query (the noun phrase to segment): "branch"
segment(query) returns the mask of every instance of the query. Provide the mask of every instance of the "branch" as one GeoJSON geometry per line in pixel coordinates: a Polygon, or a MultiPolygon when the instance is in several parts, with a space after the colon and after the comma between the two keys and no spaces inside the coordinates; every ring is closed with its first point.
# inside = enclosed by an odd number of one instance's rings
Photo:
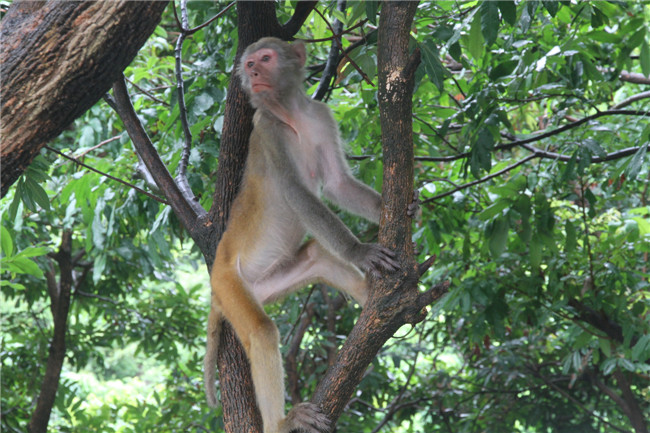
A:
{"type": "Polygon", "coordinates": [[[118,182],[126,186],[135,190],[140,193],[144,194],[153,199],[163,204],[169,205],[169,202],[150,193],[138,187],[123,180],[103,172],[92,167],[86,164],[71,156],[65,154],[49,146],[43,146],[48,150],[81,166],[87,169],[97,173],[105,177],[118,182]]]}
{"type": "MultiPolygon", "coordinates": [[[[190,35],[202,29],[210,24],[217,19],[221,17],[231,8],[236,4],[235,0],[228,5],[221,11],[213,17],[204,23],[198,26],[191,29],[187,29],[185,30],[188,35],[190,35]]],[[[175,9],[174,7],[174,11],[176,14],[175,9]]]]}
{"type": "MultiPolygon", "coordinates": [[[[334,34],[326,64],[318,86],[312,98],[316,100],[322,100],[329,89],[333,77],[335,76],[338,63],[340,44],[335,39],[342,33],[343,27],[343,23],[337,19],[334,20],[333,30],[334,34]]],[[[337,9],[342,12],[345,10],[346,4],[346,0],[338,0],[337,5],[337,9]]]]}
{"type": "MultiPolygon", "coordinates": [[[[180,32],[175,48],[175,68],[177,84],[177,91],[179,110],[179,115],[184,135],[184,143],[180,161],[177,168],[177,174],[176,179],[182,192],[192,194],[187,179],[187,168],[191,151],[192,137],[187,118],[187,111],[184,96],[184,81],[182,75],[182,46],[186,36],[187,36],[186,29],[188,25],[188,20],[186,0],[180,0],[181,13],[180,32]]],[[[174,12],[176,16],[176,10],[174,6],[174,12]]]]}
{"type": "Polygon", "coordinates": [[[76,156],[77,158],[81,158],[90,152],[91,152],[109,143],[117,140],[121,138],[121,134],[116,136],[112,137],[103,141],[92,147],[88,149],[87,149],[76,156]]]}
{"type": "Polygon", "coordinates": [[[593,411],[588,408],[578,400],[566,391],[554,383],[545,376],[535,369],[527,366],[528,371],[532,373],[536,377],[540,379],[549,387],[557,392],[562,396],[573,403],[579,408],[589,415],[597,419],[601,422],[618,431],[622,433],[629,433],[627,430],[619,428],[600,415],[593,411]]]}
{"type": "Polygon", "coordinates": [[[319,1],[301,1],[297,3],[294,13],[290,19],[286,24],[282,26],[283,31],[290,35],[295,35],[300,29],[311,12],[315,7],[319,1]]]}
{"type": "Polygon", "coordinates": [[[298,364],[297,359],[299,352],[301,343],[315,313],[315,303],[309,303],[305,309],[305,314],[301,314],[299,323],[294,332],[290,346],[285,357],[285,368],[287,376],[288,387],[291,398],[292,404],[297,404],[301,402],[302,398],[300,394],[300,378],[298,372],[298,364]]]}
{"type": "Polygon", "coordinates": [[[365,72],[349,57],[347,52],[343,50],[340,34],[336,32],[332,26],[322,13],[318,9],[314,9],[321,17],[329,28],[332,33],[334,37],[333,41],[337,44],[342,52],[343,57],[357,70],[361,76],[369,85],[374,87],[374,85],[365,72]]]}
{"type": "Polygon", "coordinates": [[[48,286],[53,282],[57,287],[50,287],[51,303],[51,308],[54,324],[45,373],[35,408],[28,426],[28,430],[33,433],[46,433],[60,380],[60,375],[66,355],[66,343],[67,323],[70,305],[71,291],[73,281],[72,254],[72,232],[68,230],[63,230],[59,249],[54,257],[58,264],[59,270],[59,282],[57,286],[52,274],[48,280],[48,286]]]}
{"type": "Polygon", "coordinates": [[[162,161],[135,112],[128,94],[123,76],[113,84],[114,102],[114,108],[120,117],[136,149],[156,183],[168,200],[180,222],[196,241],[198,237],[197,219],[206,215],[205,211],[193,196],[187,197],[182,193],[162,161]]]}
{"type": "Polygon", "coordinates": [[[650,98],[650,91],[646,91],[632,96],[621,102],[613,106],[612,109],[620,109],[633,103],[643,99],[650,98]]]}
{"type": "Polygon", "coordinates": [[[507,172],[537,157],[538,155],[532,154],[514,164],[508,166],[503,169],[482,178],[466,184],[460,186],[454,189],[427,199],[423,200],[422,203],[426,203],[434,201],[448,196],[460,191],[482,183],[486,182],[507,172]]]}
{"type": "MultiPolygon", "coordinates": [[[[613,115],[626,115],[633,116],[650,117],[650,111],[636,110],[628,110],[610,109],[612,110],[601,111],[558,128],[525,139],[515,140],[509,143],[501,145],[495,147],[494,150],[509,150],[515,147],[545,139],[562,133],[577,127],[587,122],[604,116],[613,115]]],[[[433,162],[449,162],[469,157],[471,152],[465,152],[460,154],[444,157],[420,157],[419,160],[433,162]]]]}
{"type": "Polygon", "coordinates": [[[420,312],[414,302],[418,295],[417,287],[418,275],[411,242],[411,220],[405,217],[413,193],[413,175],[412,110],[413,80],[399,79],[392,81],[395,70],[402,70],[408,61],[409,30],[419,2],[388,2],[383,4],[380,18],[378,50],[379,91],[378,95],[382,133],[382,147],[385,156],[383,196],[385,200],[380,221],[379,242],[395,250],[402,264],[402,269],[377,281],[370,277],[370,297],[357,322],[337,356],[336,361],[327,371],[314,393],[312,401],[320,406],[332,421],[336,421],[342,412],[367,368],[388,338],[403,324],[419,318],[420,312]],[[396,114],[392,116],[388,112],[394,109],[396,114]]]}
{"type": "Polygon", "coordinates": [[[619,78],[622,81],[628,82],[636,84],[641,84],[650,85],[650,79],[642,74],[636,73],[631,73],[626,71],[622,71],[619,78]]]}

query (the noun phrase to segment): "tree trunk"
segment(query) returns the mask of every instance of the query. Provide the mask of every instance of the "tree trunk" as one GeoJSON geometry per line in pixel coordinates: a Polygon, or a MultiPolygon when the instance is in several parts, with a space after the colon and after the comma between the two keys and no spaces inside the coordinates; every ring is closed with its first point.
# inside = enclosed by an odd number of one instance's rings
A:
{"type": "Polygon", "coordinates": [[[58,264],[60,274],[58,284],[53,269],[47,276],[54,327],[45,373],[37,401],[36,408],[33,413],[28,428],[31,433],[42,433],[46,432],[59,383],[62,367],[65,359],[66,347],[65,339],[67,330],[67,321],[70,304],[71,289],[73,281],[72,272],[72,232],[67,230],[62,233],[61,245],[59,251],[54,258],[58,264]]]}
{"type": "Polygon", "coordinates": [[[382,7],[378,30],[378,57],[379,85],[378,90],[384,161],[383,206],[379,235],[380,242],[394,250],[400,259],[402,269],[377,281],[370,279],[371,297],[339,353],[335,364],[329,369],[314,393],[313,401],[321,406],[327,415],[334,421],[339,417],[360,381],[367,367],[387,340],[404,324],[421,320],[417,288],[419,274],[411,242],[411,219],[407,217],[407,209],[412,200],[413,182],[413,148],[411,118],[412,114],[412,93],[414,85],[414,73],[419,61],[419,56],[409,56],[408,47],[410,29],[418,2],[384,2],[382,7]]]}
{"type": "Polygon", "coordinates": [[[0,196],[4,196],[42,147],[101,98],[132,60],[158,24],[168,1],[133,2],[129,1],[68,2],[33,2],[24,0],[14,2],[0,24],[0,35],[2,46],[0,52],[1,99],[0,108],[2,144],[0,149],[1,173],[0,196]]]}

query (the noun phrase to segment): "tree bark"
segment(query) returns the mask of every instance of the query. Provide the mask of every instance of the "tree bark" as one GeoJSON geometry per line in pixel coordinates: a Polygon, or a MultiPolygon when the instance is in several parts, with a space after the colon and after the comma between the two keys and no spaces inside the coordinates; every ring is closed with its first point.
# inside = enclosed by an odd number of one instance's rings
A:
{"type": "Polygon", "coordinates": [[[0,146],[1,178],[0,196],[4,196],[42,147],[101,98],[132,60],[158,24],[168,1],[133,2],[129,1],[67,2],[33,2],[20,0],[14,2],[0,24],[0,36],[2,43],[0,58],[1,94],[0,109],[2,142],[0,146]]]}
{"type": "MultiPolygon", "coordinates": [[[[412,97],[414,85],[414,73],[419,61],[419,55],[409,55],[408,48],[410,28],[419,2],[384,2],[382,6],[378,30],[378,58],[379,86],[378,90],[384,161],[383,206],[379,235],[380,242],[394,250],[400,259],[402,269],[377,281],[371,280],[371,296],[359,319],[340,351],[336,361],[318,385],[312,401],[321,406],[333,422],[338,419],[361,379],[367,367],[385,343],[399,327],[406,323],[413,323],[421,320],[421,301],[417,289],[419,276],[418,265],[415,260],[411,240],[411,220],[407,215],[407,209],[412,200],[413,180],[412,97]]],[[[443,291],[437,290],[431,301],[440,297],[443,291]]]]}
{"type": "Polygon", "coordinates": [[[60,272],[59,282],[57,284],[53,269],[48,275],[48,284],[54,327],[45,373],[35,409],[29,423],[28,428],[31,433],[46,433],[52,408],[54,404],[66,351],[65,339],[67,330],[67,321],[70,304],[71,289],[73,281],[72,272],[72,234],[70,230],[65,230],[62,235],[61,243],[58,253],[53,257],[58,264],[60,272]]]}

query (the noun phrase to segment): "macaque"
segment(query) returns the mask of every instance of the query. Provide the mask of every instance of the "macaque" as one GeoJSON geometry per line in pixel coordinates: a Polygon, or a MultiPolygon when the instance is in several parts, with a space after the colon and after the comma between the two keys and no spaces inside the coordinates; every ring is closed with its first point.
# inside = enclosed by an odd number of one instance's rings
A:
{"type": "Polygon", "coordinates": [[[329,421],[317,406],[307,402],[297,405],[285,416],[284,370],[279,349],[279,332],[264,310],[263,305],[312,283],[321,282],[344,291],[363,306],[368,297],[366,275],[398,270],[399,265],[392,251],[375,243],[362,243],[327,206],[321,199],[321,195],[342,208],[375,223],[379,222],[382,203],[379,193],[352,177],[344,157],[337,125],[328,107],[307,97],[302,87],[306,54],[303,43],[287,43],[275,38],[264,38],[245,49],[238,70],[238,76],[256,111],[244,176],[240,191],[234,202],[226,230],[218,246],[211,274],[211,309],[209,317],[204,379],[208,404],[217,406],[215,393],[216,365],[221,320],[225,318],[233,327],[250,361],[257,403],[263,419],[264,433],[286,433],[293,431],[316,433],[329,431],[329,421]],[[308,233],[313,239],[303,243],[308,233]]]}

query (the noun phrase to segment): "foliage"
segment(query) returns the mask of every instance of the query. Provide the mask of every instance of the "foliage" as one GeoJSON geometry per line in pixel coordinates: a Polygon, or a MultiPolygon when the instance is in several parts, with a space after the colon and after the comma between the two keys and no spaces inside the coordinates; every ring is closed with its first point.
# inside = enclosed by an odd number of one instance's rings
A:
{"type": "MultiPolygon", "coordinates": [[[[650,7],[641,2],[422,2],[413,25],[413,47],[422,57],[414,98],[415,180],[423,201],[414,229],[421,261],[435,253],[435,267],[422,280],[422,289],[444,278],[452,281],[450,293],[433,308],[425,322],[399,332],[373,364],[338,425],[339,431],[578,432],[630,431],[636,428],[627,411],[635,403],[642,418],[650,419],[650,363],[648,261],[650,242],[647,148],[650,141],[647,100],[628,101],[648,87],[627,81],[625,74],[650,77],[650,7]]],[[[208,292],[203,264],[166,206],[48,151],[41,155],[2,202],[2,426],[9,431],[23,431],[38,392],[48,351],[51,323],[46,279],[65,228],[74,231],[73,254],[79,254],[67,337],[68,355],[51,431],[215,431],[222,421],[203,404],[200,375],[208,292]]],[[[362,32],[366,37],[339,63],[337,82],[327,98],[339,123],[355,175],[380,190],[383,171],[376,94],[376,31],[380,3],[351,1],[344,14],[337,11],[335,1],[317,5],[328,19],[339,18],[347,29],[368,19],[343,39],[344,48],[354,47],[362,32]]],[[[194,137],[189,182],[207,209],[211,204],[225,100],[237,39],[233,10],[188,38],[183,47],[183,66],[189,122],[194,137]]],[[[134,106],[172,174],[180,159],[182,140],[174,72],[175,21],[171,11],[126,72],[134,106]]],[[[269,308],[287,342],[294,338],[301,318],[310,318],[298,358],[301,398],[308,398],[331,352],[350,330],[358,311],[340,305],[334,293],[318,287],[269,308]]],[[[153,192],[116,114],[100,102],[50,146],[90,166],[153,192]]],[[[224,6],[210,2],[188,2],[192,27],[206,21],[224,6]]],[[[315,13],[303,28],[301,38],[318,40],[332,36],[328,24],[315,13]]],[[[330,41],[309,44],[311,66],[321,65],[328,54],[330,41]]],[[[353,231],[370,240],[376,228],[343,214],[353,231]]],[[[309,68],[308,92],[313,93],[322,68],[309,68]]],[[[279,16],[290,17],[292,4],[278,4],[279,16]]]]}

